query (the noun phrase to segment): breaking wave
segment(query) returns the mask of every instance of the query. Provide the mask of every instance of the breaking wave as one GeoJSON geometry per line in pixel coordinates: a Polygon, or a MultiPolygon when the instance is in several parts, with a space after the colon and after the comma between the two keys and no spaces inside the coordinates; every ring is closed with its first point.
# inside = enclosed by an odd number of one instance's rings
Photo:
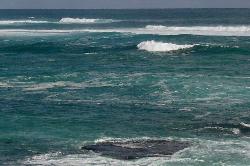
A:
{"type": "Polygon", "coordinates": [[[50,23],[47,21],[37,20],[33,20],[29,19],[27,20],[0,20],[0,25],[4,25],[17,24],[37,24],[46,23],[50,23]]]}
{"type": "Polygon", "coordinates": [[[194,47],[196,45],[179,45],[171,43],[169,43],[157,42],[153,40],[151,41],[146,41],[142,42],[139,44],[137,46],[139,50],[145,50],[151,52],[166,52],[180,50],[194,47]]]}
{"type": "Polygon", "coordinates": [[[171,35],[182,34],[204,35],[226,36],[250,36],[250,26],[241,25],[237,26],[195,26],[181,27],[172,26],[154,25],[147,25],[145,28],[145,30],[150,32],[151,31],[156,34],[167,34],[171,35]]]}
{"type": "Polygon", "coordinates": [[[111,19],[95,19],[79,18],[71,18],[67,17],[69,18],[63,18],[59,21],[60,23],[69,24],[88,24],[93,23],[91,24],[96,23],[106,23],[115,22],[111,19]]]}
{"type": "Polygon", "coordinates": [[[96,19],[78,18],[62,18],[62,19],[58,21],[58,20],[53,21],[43,20],[36,20],[32,19],[35,17],[30,17],[29,19],[19,20],[0,20],[0,25],[4,25],[27,24],[45,24],[43,23],[51,24],[49,23],[56,24],[86,24],[103,23],[107,23],[116,22],[115,20],[109,19],[96,19]]]}
{"type": "Polygon", "coordinates": [[[236,31],[243,32],[250,31],[250,26],[198,26],[182,27],[170,27],[159,25],[148,25],[147,24],[146,29],[157,30],[165,30],[180,31],[178,30],[185,31],[220,31],[218,32],[223,31],[221,32],[228,31],[236,31]]]}
{"type": "MultiPolygon", "coordinates": [[[[0,35],[29,35],[30,33],[35,34],[43,35],[45,34],[80,33],[88,32],[93,33],[122,33],[141,34],[164,35],[179,35],[188,34],[192,35],[215,36],[250,36],[250,26],[204,26],[182,27],[171,27],[161,26],[149,25],[143,28],[122,28],[92,29],[87,28],[85,29],[46,29],[48,30],[42,29],[1,29],[0,31],[0,35]]],[[[56,23],[65,24],[87,24],[102,23],[113,22],[113,20],[103,19],[80,19],[64,18],[56,23]]],[[[33,21],[31,22],[44,23],[43,21],[33,21]]],[[[4,23],[0,21],[0,25],[4,23]]],[[[30,21],[26,21],[27,23],[30,21]]]]}
{"type": "Polygon", "coordinates": [[[240,123],[241,127],[248,128],[250,128],[250,124],[247,124],[243,122],[240,123]]]}
{"type": "Polygon", "coordinates": [[[164,165],[165,163],[178,162],[176,163],[181,162],[190,161],[190,158],[188,161],[185,157],[184,159],[174,158],[170,160],[169,158],[165,157],[146,158],[133,161],[126,161],[118,160],[110,158],[103,157],[96,154],[73,154],[65,155],[64,156],[62,152],[57,152],[53,153],[50,153],[33,156],[34,157],[29,158],[22,163],[25,165],[41,165],[68,166],[90,166],[95,165],[102,166],[111,165],[115,166],[128,165],[134,166],[143,165],[149,165],[153,166],[164,165]]]}
{"type": "MultiPolygon", "coordinates": [[[[83,152],[80,154],[65,154],[62,152],[51,152],[43,154],[35,155],[25,159],[23,162],[24,165],[45,165],[66,166],[70,165],[73,166],[78,166],[87,165],[85,166],[98,165],[102,166],[111,165],[117,166],[124,165],[129,165],[133,166],[144,165],[149,165],[153,166],[164,165],[168,163],[181,163],[186,162],[194,164],[195,163],[200,163],[200,160],[193,160],[190,158],[180,156],[187,151],[190,149],[188,147],[187,149],[180,151],[176,153],[171,157],[167,156],[157,157],[151,157],[134,160],[129,161],[127,160],[121,160],[100,156],[102,155],[92,152],[83,152]]],[[[152,138],[148,137],[136,138],[112,138],[106,137],[99,139],[95,140],[96,143],[101,142],[107,142],[105,141],[114,142],[118,141],[121,142],[141,140],[173,140],[173,138],[152,138]]],[[[185,141],[189,139],[177,139],[180,140],[185,141]]]]}
{"type": "MultiPolygon", "coordinates": [[[[193,141],[195,145],[191,147],[177,153],[170,157],[155,157],[139,159],[138,160],[126,161],[103,157],[98,154],[90,152],[88,154],[87,152],[79,154],[65,154],[62,152],[50,152],[48,153],[35,155],[27,158],[21,162],[25,165],[40,165],[69,166],[67,165],[76,166],[80,166],[84,165],[88,166],[95,165],[112,165],[116,166],[125,165],[129,165],[133,166],[144,165],[156,166],[161,165],[209,165],[211,162],[211,158],[217,158],[217,160],[212,162],[218,165],[222,163],[224,156],[232,156],[228,160],[223,162],[226,165],[232,165],[236,159],[241,158],[243,161],[248,162],[250,158],[250,152],[249,154],[250,146],[248,139],[238,140],[215,140],[193,139],[184,138],[180,140],[187,141],[193,141]]],[[[114,139],[111,139],[106,138],[95,141],[98,142],[109,141],[114,139]]],[[[122,139],[122,138],[118,141],[126,141],[132,139],[122,139]]]]}

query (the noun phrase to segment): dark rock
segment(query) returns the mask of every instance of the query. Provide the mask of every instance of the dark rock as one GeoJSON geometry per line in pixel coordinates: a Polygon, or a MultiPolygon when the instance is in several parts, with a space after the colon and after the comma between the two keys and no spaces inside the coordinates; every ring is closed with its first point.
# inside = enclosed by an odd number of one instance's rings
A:
{"type": "Polygon", "coordinates": [[[190,146],[191,144],[188,142],[175,141],[163,140],[135,140],[137,141],[117,142],[103,142],[92,145],[87,145],[83,147],[82,146],[82,150],[86,150],[96,152],[94,153],[99,153],[100,155],[118,159],[125,160],[130,160],[137,159],[145,157],[156,157],[173,155],[173,154],[190,146]]]}

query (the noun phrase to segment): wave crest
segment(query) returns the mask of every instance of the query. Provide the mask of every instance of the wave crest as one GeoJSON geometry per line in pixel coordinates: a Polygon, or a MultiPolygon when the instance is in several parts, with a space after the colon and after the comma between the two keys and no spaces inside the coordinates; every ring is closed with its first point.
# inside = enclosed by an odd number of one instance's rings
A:
{"type": "Polygon", "coordinates": [[[60,23],[69,24],[82,24],[97,23],[106,23],[113,22],[113,20],[111,19],[95,19],[79,18],[74,18],[66,17],[68,18],[63,18],[59,21],[60,23]]]}
{"type": "Polygon", "coordinates": [[[196,35],[206,35],[225,36],[249,36],[250,34],[250,26],[245,25],[231,26],[219,26],[221,25],[215,26],[188,26],[184,27],[180,26],[172,26],[154,25],[148,25],[145,27],[145,31],[148,33],[154,34],[169,35],[191,34],[196,35]]]}
{"type": "Polygon", "coordinates": [[[145,50],[151,52],[166,52],[180,50],[194,47],[196,45],[179,45],[171,43],[169,43],[157,42],[153,40],[151,41],[146,41],[142,42],[139,44],[137,46],[139,50],[145,50]]]}
{"type": "Polygon", "coordinates": [[[244,25],[238,26],[201,26],[179,27],[170,27],[159,25],[147,25],[145,28],[149,30],[161,30],[184,31],[213,31],[221,32],[219,31],[225,32],[223,31],[232,32],[243,32],[250,31],[250,26],[242,26],[244,25]]]}
{"type": "Polygon", "coordinates": [[[161,29],[159,30],[167,28],[166,26],[158,25],[148,25],[144,28],[149,29],[158,30],[161,29]]]}
{"type": "Polygon", "coordinates": [[[37,20],[33,20],[29,19],[30,20],[0,20],[0,25],[16,24],[35,24],[48,23],[48,21],[37,20]]]}
{"type": "MultiPolygon", "coordinates": [[[[42,29],[0,29],[0,36],[11,35],[27,35],[31,34],[32,35],[36,34],[37,35],[60,34],[65,33],[63,34],[74,33],[83,33],[87,32],[94,33],[128,33],[141,35],[145,34],[158,35],[179,35],[188,34],[192,35],[215,36],[250,36],[250,26],[216,26],[212,27],[206,26],[179,27],[169,27],[158,25],[160,26],[154,25],[149,25],[143,28],[121,28],[87,29],[50,29],[46,29],[48,30],[42,29]]],[[[114,22],[114,20],[102,20],[98,19],[84,20],[70,20],[65,19],[55,23],[62,24],[90,24],[103,23],[114,22]]],[[[1,20],[0,23],[1,26],[1,20]]]]}

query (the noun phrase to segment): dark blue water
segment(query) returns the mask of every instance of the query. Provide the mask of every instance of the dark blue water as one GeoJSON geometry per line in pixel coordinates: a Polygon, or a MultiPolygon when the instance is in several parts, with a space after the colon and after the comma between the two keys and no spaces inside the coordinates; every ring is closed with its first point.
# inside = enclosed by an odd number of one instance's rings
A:
{"type": "Polygon", "coordinates": [[[250,10],[246,9],[170,9],[168,10],[0,10],[0,161],[1,165],[157,165],[248,165],[250,161],[250,146],[249,131],[245,126],[250,122],[249,113],[250,101],[250,10]],[[79,148],[85,144],[112,139],[119,140],[144,139],[166,139],[187,140],[193,143],[191,147],[179,152],[172,157],[146,158],[134,161],[122,161],[99,156],[98,154],[82,152],[79,148]]]}

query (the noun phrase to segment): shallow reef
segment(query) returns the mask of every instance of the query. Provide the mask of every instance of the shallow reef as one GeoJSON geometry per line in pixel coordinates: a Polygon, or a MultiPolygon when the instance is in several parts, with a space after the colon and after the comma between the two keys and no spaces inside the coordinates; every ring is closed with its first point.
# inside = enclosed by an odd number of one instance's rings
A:
{"type": "Polygon", "coordinates": [[[109,157],[122,160],[131,160],[138,159],[146,157],[153,157],[168,156],[172,155],[177,152],[191,146],[191,143],[187,142],[167,140],[138,140],[134,141],[125,141],[127,142],[112,141],[102,142],[90,145],[83,146],[81,149],[83,150],[92,151],[96,153],[99,153],[100,155],[109,157]]]}

